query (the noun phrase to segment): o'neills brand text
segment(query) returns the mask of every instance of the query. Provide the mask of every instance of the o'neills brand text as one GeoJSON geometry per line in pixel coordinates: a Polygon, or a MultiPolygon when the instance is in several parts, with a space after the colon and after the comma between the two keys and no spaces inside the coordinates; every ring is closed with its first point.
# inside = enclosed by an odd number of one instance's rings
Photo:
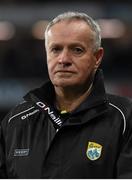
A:
{"type": "Polygon", "coordinates": [[[38,106],[42,109],[47,112],[50,117],[57,125],[61,126],[62,124],[62,123],[61,119],[54,114],[54,110],[53,112],[50,107],[49,107],[43,102],[37,102],[36,105],[38,106]]]}
{"type": "Polygon", "coordinates": [[[35,110],[33,112],[27,113],[27,114],[22,116],[21,119],[23,120],[27,118],[28,118],[28,117],[33,115],[39,111],[39,109],[35,110]]]}

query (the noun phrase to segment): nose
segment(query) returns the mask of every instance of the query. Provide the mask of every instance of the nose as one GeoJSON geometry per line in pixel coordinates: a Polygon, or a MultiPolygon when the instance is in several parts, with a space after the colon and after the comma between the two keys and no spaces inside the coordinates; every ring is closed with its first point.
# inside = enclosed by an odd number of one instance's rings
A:
{"type": "Polygon", "coordinates": [[[71,63],[71,57],[70,53],[67,49],[63,49],[60,55],[58,60],[59,64],[70,65],[71,63]]]}

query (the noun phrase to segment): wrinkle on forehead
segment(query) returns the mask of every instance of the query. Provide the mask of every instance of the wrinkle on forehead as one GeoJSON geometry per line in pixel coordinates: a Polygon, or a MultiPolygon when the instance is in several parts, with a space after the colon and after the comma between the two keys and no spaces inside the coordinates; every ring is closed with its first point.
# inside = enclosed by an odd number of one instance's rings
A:
{"type": "Polygon", "coordinates": [[[62,27],[64,31],[65,29],[65,32],[69,29],[73,28],[71,29],[76,32],[76,31],[81,30],[83,31],[85,29],[86,31],[86,29],[92,33],[92,31],[90,27],[85,21],[73,19],[74,20],[64,20],[57,23],[52,26],[49,30],[49,32],[53,30],[51,29],[56,29],[59,25],[60,31],[62,27]]]}
{"type": "Polygon", "coordinates": [[[66,40],[67,38],[71,38],[72,40],[76,39],[74,40],[80,39],[80,41],[83,36],[85,41],[87,39],[88,41],[93,40],[93,32],[85,21],[77,20],[68,21],[70,20],[64,20],[66,21],[61,21],[53,25],[49,30],[47,35],[50,40],[50,38],[55,39],[53,38],[57,39],[57,37],[61,37],[61,38],[66,40]]]}

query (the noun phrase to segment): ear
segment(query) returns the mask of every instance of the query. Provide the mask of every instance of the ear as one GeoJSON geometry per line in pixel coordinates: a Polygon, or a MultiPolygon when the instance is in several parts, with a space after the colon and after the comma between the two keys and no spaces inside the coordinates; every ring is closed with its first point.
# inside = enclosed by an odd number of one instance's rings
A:
{"type": "Polygon", "coordinates": [[[101,47],[94,53],[96,63],[95,61],[95,72],[97,70],[100,65],[101,64],[104,53],[104,49],[101,47]]]}

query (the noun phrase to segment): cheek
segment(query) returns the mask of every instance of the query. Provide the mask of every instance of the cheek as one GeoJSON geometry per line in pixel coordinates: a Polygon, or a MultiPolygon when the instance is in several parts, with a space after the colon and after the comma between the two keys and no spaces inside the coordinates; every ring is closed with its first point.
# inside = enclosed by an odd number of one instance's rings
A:
{"type": "Polygon", "coordinates": [[[91,75],[94,71],[95,67],[95,63],[92,61],[86,61],[88,62],[84,61],[86,62],[84,63],[80,66],[79,65],[80,76],[81,74],[82,78],[85,78],[91,75]]]}
{"type": "Polygon", "coordinates": [[[48,73],[51,79],[54,77],[54,73],[56,65],[55,61],[51,60],[47,60],[47,63],[48,73]]]}
{"type": "Polygon", "coordinates": [[[89,62],[88,61],[79,66],[81,73],[85,74],[86,72],[86,74],[90,71],[92,70],[93,65],[89,62]]]}
{"type": "Polygon", "coordinates": [[[50,77],[52,74],[52,64],[50,60],[47,60],[47,63],[48,73],[50,77]]]}
{"type": "Polygon", "coordinates": [[[49,71],[51,71],[53,67],[54,63],[54,61],[49,58],[47,58],[47,66],[49,71]]]}

